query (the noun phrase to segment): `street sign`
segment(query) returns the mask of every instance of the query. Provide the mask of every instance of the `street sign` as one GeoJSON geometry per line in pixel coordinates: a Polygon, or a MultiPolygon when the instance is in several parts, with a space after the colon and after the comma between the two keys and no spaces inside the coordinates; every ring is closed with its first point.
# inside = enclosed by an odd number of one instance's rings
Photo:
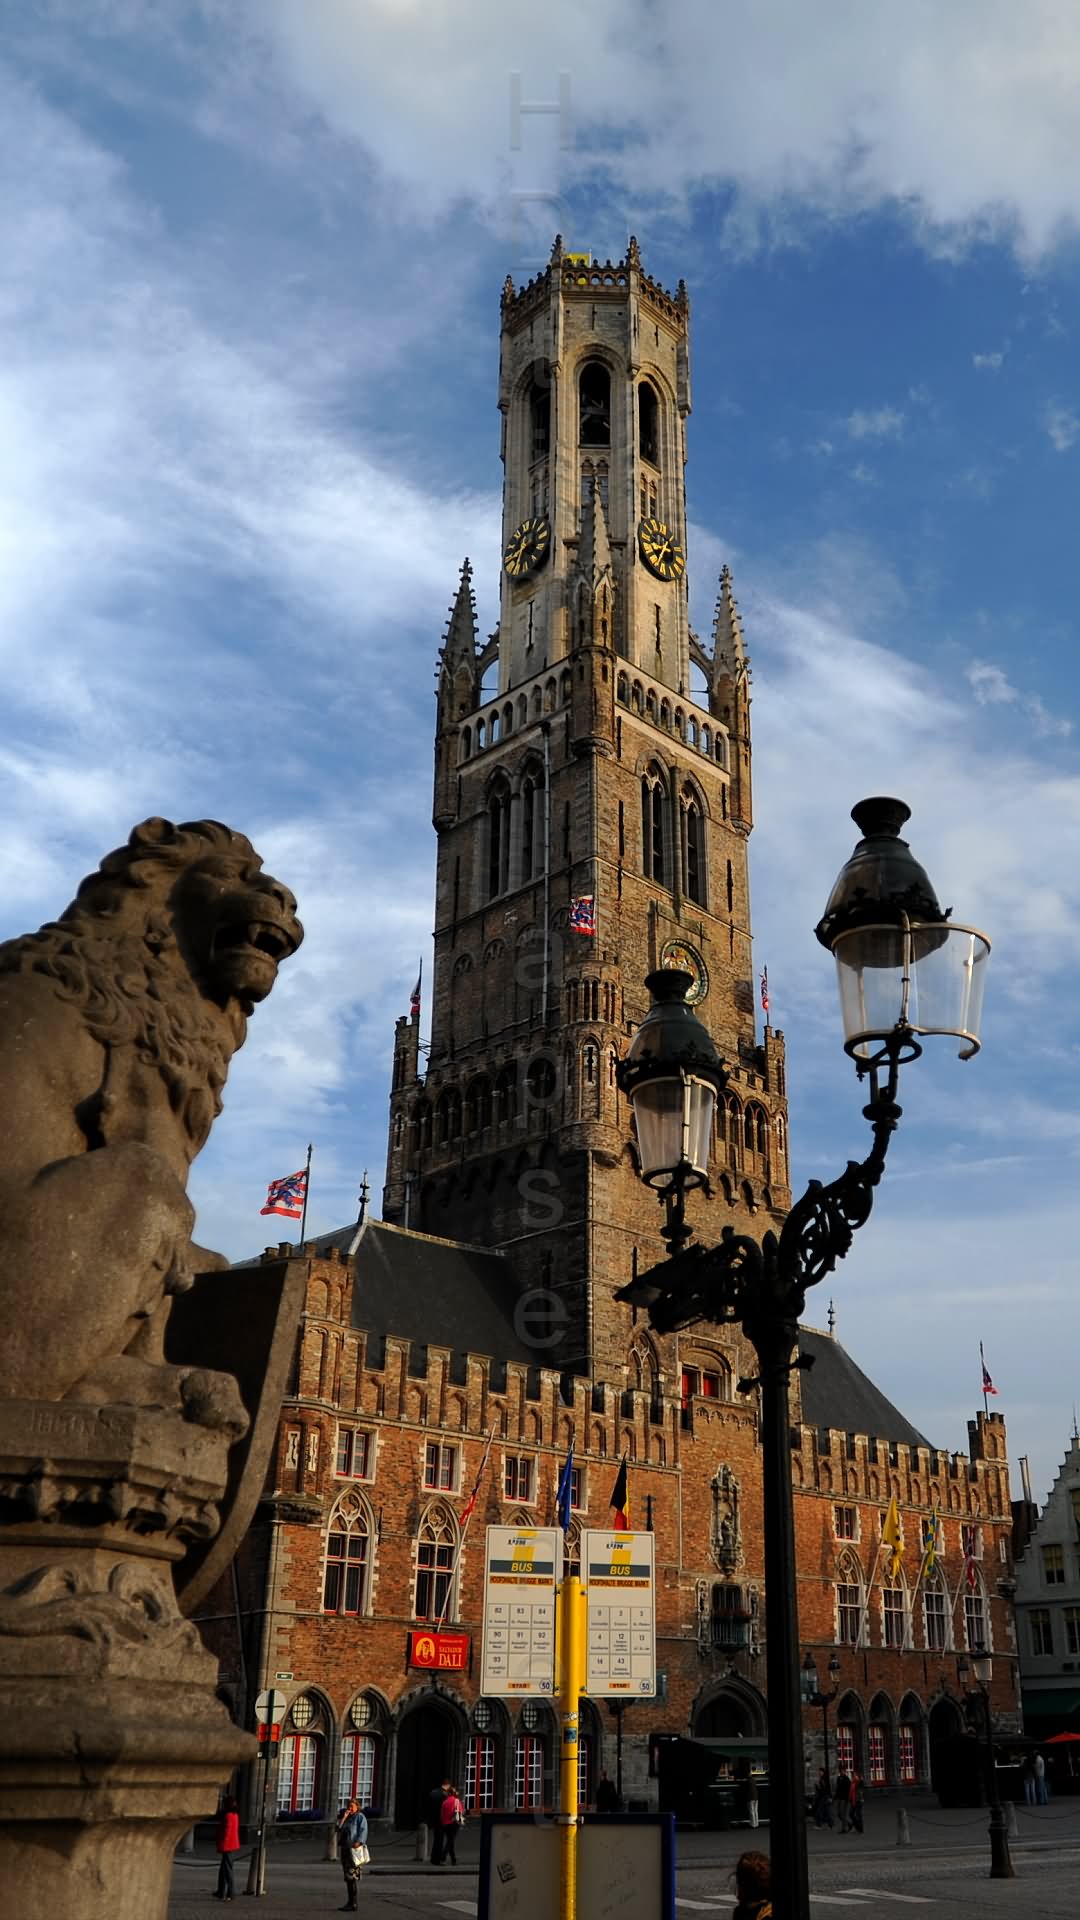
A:
{"type": "Polygon", "coordinates": [[[257,1721],[261,1723],[269,1722],[275,1714],[282,1714],[285,1704],[285,1696],[283,1691],[270,1689],[261,1691],[255,1702],[255,1716],[257,1721]]]}
{"type": "Polygon", "coordinates": [[[554,1695],[555,1682],[555,1596],[561,1539],[558,1529],[527,1529],[490,1526],[486,1529],[484,1609],[480,1693],[493,1696],[554,1695]]]}
{"type": "Polygon", "coordinates": [[[269,1741],[275,1748],[280,1739],[280,1723],[259,1722],[257,1738],[260,1744],[269,1741]]]}
{"type": "Polygon", "coordinates": [[[433,1631],[410,1632],[408,1662],[411,1668],[448,1671],[466,1671],[469,1663],[470,1634],[461,1632],[433,1631]]]}
{"type": "Polygon", "coordinates": [[[645,1698],[656,1694],[654,1535],[649,1532],[585,1530],[582,1535],[582,1581],[587,1595],[588,1631],[585,1692],[592,1697],[645,1698]]]}

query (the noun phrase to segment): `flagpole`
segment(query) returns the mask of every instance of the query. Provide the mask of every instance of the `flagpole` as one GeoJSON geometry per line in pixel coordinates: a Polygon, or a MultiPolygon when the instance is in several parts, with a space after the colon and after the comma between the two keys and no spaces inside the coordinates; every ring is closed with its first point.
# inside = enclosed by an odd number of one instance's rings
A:
{"type": "Polygon", "coordinates": [[[873,1589],[882,1553],[883,1542],[879,1535],[878,1547],[866,1593],[866,1598],[863,1610],[863,1619],[857,1644],[861,1645],[866,1644],[863,1639],[864,1631],[868,1642],[869,1630],[869,1612],[873,1589]]]}
{"type": "Polygon", "coordinates": [[[980,1359],[982,1383],[982,1388],[984,1404],[984,1417],[988,1418],[988,1394],[986,1385],[987,1375],[982,1341],[980,1341],[980,1359]]]}
{"type": "Polygon", "coordinates": [[[493,1420],[470,1497],[466,1514],[452,1562],[443,1603],[435,1628],[436,1634],[442,1631],[453,1594],[461,1556],[473,1514],[480,1485],[488,1461],[498,1422],[493,1420]]]}
{"type": "Polygon", "coordinates": [[[312,1146],[309,1142],[307,1149],[307,1154],[304,1185],[304,1192],[300,1232],[300,1246],[303,1247],[306,1235],[306,1218],[308,1203],[308,1196],[310,1185],[310,1173],[312,1157],[312,1146]]]}

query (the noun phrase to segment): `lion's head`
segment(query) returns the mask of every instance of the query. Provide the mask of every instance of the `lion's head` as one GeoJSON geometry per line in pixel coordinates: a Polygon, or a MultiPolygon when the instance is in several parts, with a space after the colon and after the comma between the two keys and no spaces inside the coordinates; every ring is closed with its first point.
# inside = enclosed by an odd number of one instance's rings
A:
{"type": "Polygon", "coordinates": [[[132,1042],[144,1064],[158,1069],[197,1152],[217,1111],[229,1059],[244,1038],[247,1014],[271,991],[281,961],[296,951],[304,935],[290,891],[266,873],[248,838],[213,820],[182,824],[154,817],[134,828],[127,845],[107,855],[58,920],[34,934],[0,945],[0,971],[29,971],[49,977],[59,997],[77,1004],[89,1033],[108,1049],[132,1042]]]}

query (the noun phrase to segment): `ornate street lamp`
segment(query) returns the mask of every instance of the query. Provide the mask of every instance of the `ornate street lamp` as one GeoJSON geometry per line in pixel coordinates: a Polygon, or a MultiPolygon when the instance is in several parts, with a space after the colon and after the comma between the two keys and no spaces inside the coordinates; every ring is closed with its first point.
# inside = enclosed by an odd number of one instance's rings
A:
{"type": "Polygon", "coordinates": [[[778,1235],[768,1230],[760,1242],[726,1223],[714,1248],[692,1243],[684,1212],[685,1193],[706,1183],[714,1106],[729,1077],[711,1039],[685,999],[690,977],[672,970],[648,976],[653,1001],[618,1076],[633,1105],[641,1172],[665,1205],[669,1258],[619,1291],[617,1297],[647,1310],[653,1327],[665,1333],[702,1321],[740,1322],[758,1358],[758,1376],[740,1387],[761,1387],[772,1861],[775,1911],[787,1920],[809,1920],[789,1412],[790,1375],[807,1289],[830,1273],[868,1217],[900,1112],[896,1097],[900,1066],[917,1058],[929,1033],[958,1036],[964,1059],[977,1051],[983,974],[990,943],[972,928],[953,926],[899,832],[910,811],[897,799],[870,799],[852,810],[862,837],[837,880],[816,934],[837,960],[845,1047],[871,1091],[864,1112],[874,1135],[870,1154],[827,1186],[812,1180],[778,1235]]]}
{"type": "Polygon", "coordinates": [[[993,1666],[992,1655],[982,1646],[972,1650],[972,1663],[976,1684],[975,1692],[967,1693],[969,1670],[966,1658],[962,1653],[957,1664],[957,1681],[972,1706],[977,1702],[986,1746],[987,1787],[990,1810],[989,1834],[991,1845],[990,1877],[1001,1878],[1015,1877],[1008,1841],[1007,1821],[998,1786],[992,1724],[990,1693],[993,1666]]]}
{"type": "Polygon", "coordinates": [[[838,1696],[841,1665],[835,1650],[831,1653],[828,1665],[828,1674],[833,1683],[831,1690],[827,1692],[820,1689],[818,1671],[812,1651],[807,1650],[802,1666],[803,1703],[821,1709],[823,1716],[823,1731],[824,1769],[831,1786],[829,1749],[828,1709],[838,1696]]]}

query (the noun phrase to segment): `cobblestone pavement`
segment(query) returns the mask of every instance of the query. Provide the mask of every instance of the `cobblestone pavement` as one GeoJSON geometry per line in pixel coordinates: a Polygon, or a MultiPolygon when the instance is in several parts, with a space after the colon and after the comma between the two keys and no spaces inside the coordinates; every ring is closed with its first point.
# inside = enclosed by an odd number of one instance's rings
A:
{"type": "MultiPolygon", "coordinates": [[[[986,1812],[970,1810],[944,1812],[930,1805],[908,1808],[911,1846],[896,1846],[896,1806],[871,1809],[864,1837],[810,1830],[812,1906],[821,1920],[862,1911],[903,1920],[967,1920],[1032,1920],[1076,1920],[1080,1909],[1080,1802],[1060,1802],[1046,1809],[1018,1809],[1018,1833],[1013,1843],[1014,1881],[990,1881],[986,1812]]],[[[462,1866],[437,1870],[414,1863],[412,1842],[396,1835],[373,1847],[373,1870],[363,1877],[359,1910],[371,1920],[410,1920],[411,1915],[447,1920],[454,1914],[476,1917],[478,1830],[471,1826],[462,1836],[462,1866]]],[[[337,1911],[345,1900],[340,1868],[320,1857],[325,1849],[313,1840],[280,1845],[270,1856],[266,1894],[250,1905],[259,1920],[308,1920],[337,1911]]],[[[675,1920],[692,1920],[695,1914],[730,1914],[734,1903],[729,1884],[733,1862],[751,1839],[748,1829],[722,1833],[679,1833],[675,1920]]],[[[177,1857],[169,1920],[193,1920],[219,1911],[211,1897],[216,1881],[216,1859],[203,1847],[194,1855],[177,1857]]],[[[237,1865],[237,1902],[246,1899],[247,1854],[237,1865]]],[[[768,1850],[768,1828],[762,1827],[752,1842],[768,1850]]]]}

